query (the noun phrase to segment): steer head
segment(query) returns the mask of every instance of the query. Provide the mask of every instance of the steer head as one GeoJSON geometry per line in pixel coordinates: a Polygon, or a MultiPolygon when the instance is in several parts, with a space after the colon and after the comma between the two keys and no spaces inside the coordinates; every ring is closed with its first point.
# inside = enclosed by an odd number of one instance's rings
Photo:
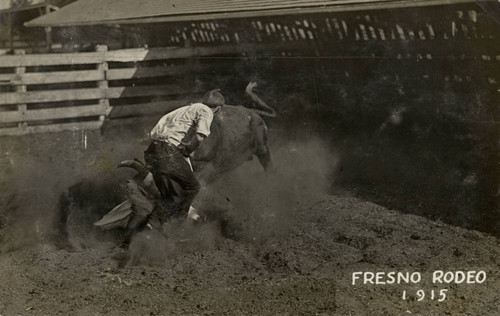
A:
{"type": "Polygon", "coordinates": [[[158,189],[157,189],[152,175],[143,163],[137,159],[132,160],[124,160],[119,163],[118,168],[126,167],[133,169],[138,172],[133,179],[135,181],[149,193],[155,196],[159,194],[158,189]]]}

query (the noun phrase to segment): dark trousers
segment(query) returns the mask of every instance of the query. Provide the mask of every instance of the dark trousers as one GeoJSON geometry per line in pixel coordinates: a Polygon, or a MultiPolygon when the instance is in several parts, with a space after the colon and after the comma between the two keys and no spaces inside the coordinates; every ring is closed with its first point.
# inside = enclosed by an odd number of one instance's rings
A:
{"type": "Polygon", "coordinates": [[[186,215],[191,204],[201,188],[199,181],[196,178],[189,164],[176,146],[167,142],[157,141],[153,141],[146,151],[144,152],[146,165],[153,175],[155,183],[161,195],[163,205],[158,208],[162,209],[157,216],[159,216],[161,222],[173,217],[177,217],[181,215],[186,215]]]}

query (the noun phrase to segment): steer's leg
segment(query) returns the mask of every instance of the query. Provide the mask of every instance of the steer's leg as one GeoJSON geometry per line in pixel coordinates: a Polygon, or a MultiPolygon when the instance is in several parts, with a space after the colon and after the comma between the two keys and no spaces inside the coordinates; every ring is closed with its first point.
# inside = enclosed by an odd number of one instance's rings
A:
{"type": "Polygon", "coordinates": [[[259,148],[259,149],[256,154],[258,158],[260,163],[264,169],[266,171],[270,171],[272,168],[272,164],[271,155],[269,149],[267,145],[264,145],[263,148],[259,148]]]}
{"type": "Polygon", "coordinates": [[[269,148],[267,144],[267,139],[268,131],[267,127],[261,119],[253,122],[258,122],[256,128],[254,129],[256,134],[256,150],[255,154],[258,158],[260,163],[263,167],[265,171],[271,170],[272,166],[271,156],[269,148]]]}

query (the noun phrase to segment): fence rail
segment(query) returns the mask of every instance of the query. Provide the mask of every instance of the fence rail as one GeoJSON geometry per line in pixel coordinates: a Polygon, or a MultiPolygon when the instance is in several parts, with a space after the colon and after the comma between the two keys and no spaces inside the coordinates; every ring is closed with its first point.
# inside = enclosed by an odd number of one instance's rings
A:
{"type": "Polygon", "coordinates": [[[238,54],[242,51],[233,47],[211,48],[177,48],[131,49],[116,51],[108,51],[106,46],[98,46],[95,52],[26,55],[20,50],[14,56],[0,56],[0,135],[20,135],[29,133],[50,132],[72,129],[93,128],[100,128],[106,117],[119,118],[170,110],[182,104],[183,96],[193,93],[181,84],[165,83],[165,78],[208,70],[221,71],[226,67],[226,63],[216,61],[207,66],[190,62],[189,57],[222,54],[238,54]],[[132,100],[116,107],[109,104],[115,100],[132,100]],[[146,79],[152,81],[142,85],[129,82],[146,79]],[[184,58],[181,64],[173,64],[172,59],[184,58]],[[152,61],[157,63],[150,65],[143,63],[152,61]],[[110,63],[119,63],[111,68],[110,63]]]}
{"type": "Polygon", "coordinates": [[[197,95],[191,89],[185,89],[186,77],[202,72],[223,73],[227,67],[227,60],[215,58],[219,56],[244,56],[249,52],[277,51],[298,49],[302,44],[265,43],[248,45],[223,45],[215,47],[178,47],[145,49],[139,48],[111,51],[105,46],[98,46],[94,52],[43,54],[28,55],[18,50],[15,55],[0,56],[0,135],[19,135],[37,132],[87,128],[99,128],[106,117],[118,118],[162,112],[173,109],[185,102],[186,95],[197,95]],[[207,56],[216,57],[208,63],[194,62],[191,57],[201,58],[207,56]],[[176,83],[169,83],[168,78],[181,77],[176,83]],[[145,79],[146,83],[134,83],[145,79]]]}

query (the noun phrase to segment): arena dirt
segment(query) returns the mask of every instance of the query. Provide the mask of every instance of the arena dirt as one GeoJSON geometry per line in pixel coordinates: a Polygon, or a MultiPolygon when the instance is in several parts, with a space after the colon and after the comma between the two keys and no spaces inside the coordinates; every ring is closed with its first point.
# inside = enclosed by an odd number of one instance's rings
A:
{"type": "Polygon", "coordinates": [[[98,132],[72,132],[0,139],[2,153],[0,232],[0,315],[364,315],[498,315],[500,250],[497,238],[488,235],[388,209],[355,197],[339,188],[332,187],[338,168],[338,154],[316,137],[273,142],[272,148],[276,169],[273,174],[263,174],[257,161],[250,161],[203,191],[196,204],[207,219],[202,223],[172,222],[163,227],[165,233],[144,232],[137,235],[126,249],[84,227],[74,227],[70,235],[74,250],[57,248],[52,241],[59,194],[72,184],[84,178],[95,179],[111,176],[117,181],[130,178],[134,173],[114,168],[120,160],[141,156],[145,145],[141,140],[143,133],[120,128],[98,132]],[[419,272],[423,278],[420,283],[392,285],[352,284],[352,273],[357,271],[381,272],[419,272]],[[432,284],[431,275],[435,270],[458,271],[485,271],[486,281],[479,284],[432,284]],[[447,288],[447,298],[442,302],[430,298],[431,290],[438,291],[447,288]],[[426,298],[418,302],[417,290],[425,290],[426,298]]]}

